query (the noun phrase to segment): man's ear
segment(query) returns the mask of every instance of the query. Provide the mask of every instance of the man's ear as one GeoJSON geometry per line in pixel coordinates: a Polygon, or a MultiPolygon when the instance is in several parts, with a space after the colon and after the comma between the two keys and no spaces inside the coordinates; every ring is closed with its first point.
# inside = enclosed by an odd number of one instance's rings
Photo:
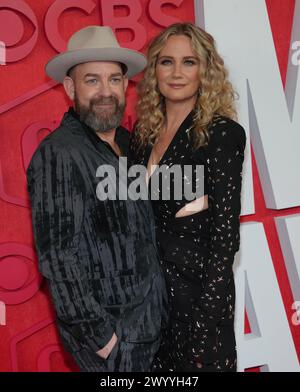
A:
{"type": "Polygon", "coordinates": [[[128,77],[124,76],[124,91],[126,92],[128,85],[129,82],[128,77]]]}
{"type": "Polygon", "coordinates": [[[63,81],[63,85],[66,93],[71,100],[74,101],[75,95],[75,87],[74,82],[72,78],[68,76],[66,76],[63,81]]]}

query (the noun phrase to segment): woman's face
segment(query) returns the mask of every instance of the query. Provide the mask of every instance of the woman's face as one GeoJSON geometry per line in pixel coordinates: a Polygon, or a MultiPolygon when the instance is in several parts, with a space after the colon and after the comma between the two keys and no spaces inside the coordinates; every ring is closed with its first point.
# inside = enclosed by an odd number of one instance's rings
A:
{"type": "Polygon", "coordinates": [[[198,59],[192,49],[190,38],[184,35],[171,35],[168,39],[159,54],[156,69],[156,76],[160,93],[165,97],[166,101],[177,103],[189,103],[194,106],[200,86],[199,73],[200,64],[198,59]]]}

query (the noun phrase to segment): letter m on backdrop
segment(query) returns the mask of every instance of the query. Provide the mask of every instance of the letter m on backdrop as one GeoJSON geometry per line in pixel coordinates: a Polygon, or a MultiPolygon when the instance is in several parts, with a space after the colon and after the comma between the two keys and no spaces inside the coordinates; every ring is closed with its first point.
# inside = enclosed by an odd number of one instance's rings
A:
{"type": "MultiPolygon", "coordinates": [[[[300,162],[300,86],[299,67],[292,61],[293,53],[293,42],[300,42],[300,0],[296,0],[285,89],[282,83],[266,2],[262,0],[194,0],[196,23],[213,35],[216,40],[218,49],[225,61],[230,73],[230,78],[240,97],[238,105],[239,121],[245,128],[254,150],[267,208],[278,210],[300,206],[300,178],[299,174],[300,162]]],[[[241,371],[246,368],[261,366],[261,370],[280,371],[300,371],[299,363],[282,300],[264,228],[261,223],[252,222],[242,225],[241,258],[237,257],[236,285],[237,289],[236,320],[236,332],[238,351],[238,367],[241,371]],[[244,334],[244,310],[246,304],[248,317],[252,315],[251,332],[247,338],[244,334]]],[[[300,217],[295,214],[281,224],[275,219],[286,266],[287,267],[295,301],[299,300],[298,296],[300,284],[300,258],[295,255],[300,254],[299,239],[300,217]]],[[[253,198],[249,181],[252,182],[251,161],[248,154],[244,167],[243,196],[244,214],[251,214],[251,202],[253,198]]]]}

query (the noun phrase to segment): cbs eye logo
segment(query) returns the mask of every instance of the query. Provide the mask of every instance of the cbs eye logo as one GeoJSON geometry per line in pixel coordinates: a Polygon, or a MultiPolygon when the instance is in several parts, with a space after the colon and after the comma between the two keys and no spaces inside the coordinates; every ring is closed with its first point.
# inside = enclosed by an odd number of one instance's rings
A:
{"type": "MultiPolygon", "coordinates": [[[[39,33],[39,27],[37,18],[34,12],[26,2],[21,0],[16,1],[6,0],[0,0],[0,64],[4,64],[16,62],[21,60],[28,56],[33,50],[37,44],[39,33]]],[[[91,14],[96,7],[95,1],[89,0],[79,2],[79,0],[56,0],[50,6],[46,12],[44,17],[43,24],[46,36],[49,42],[54,49],[59,52],[63,51],[66,47],[66,43],[60,35],[57,24],[60,16],[64,11],[70,8],[76,8],[87,14],[91,14]]]]}
{"type": "Polygon", "coordinates": [[[38,22],[36,17],[31,8],[24,2],[15,2],[15,4],[10,1],[1,1],[0,11],[0,64],[4,64],[21,60],[31,53],[37,42],[38,36],[38,22]]]}

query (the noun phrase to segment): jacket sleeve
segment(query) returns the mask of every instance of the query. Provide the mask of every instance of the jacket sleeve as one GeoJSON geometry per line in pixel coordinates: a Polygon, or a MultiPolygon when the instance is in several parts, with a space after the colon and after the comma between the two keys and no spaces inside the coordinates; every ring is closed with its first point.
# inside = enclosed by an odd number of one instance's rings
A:
{"type": "Polygon", "coordinates": [[[212,363],[216,357],[217,347],[217,326],[225,314],[229,304],[234,302],[229,290],[230,285],[234,285],[232,268],[235,254],[239,249],[240,241],[239,231],[240,223],[242,171],[246,138],[244,129],[236,123],[223,121],[227,125],[221,124],[212,132],[210,144],[206,152],[207,178],[207,193],[211,212],[210,243],[209,256],[205,277],[205,283],[201,291],[201,295],[194,310],[193,328],[191,342],[195,342],[190,352],[199,357],[203,363],[212,363]]]}
{"type": "Polygon", "coordinates": [[[56,311],[57,318],[80,344],[88,347],[95,352],[105,345],[113,335],[115,325],[113,319],[93,296],[91,285],[87,275],[87,270],[83,266],[88,261],[78,255],[78,250],[84,218],[85,204],[85,196],[82,176],[74,161],[67,150],[50,143],[45,143],[36,152],[31,162],[27,172],[28,189],[31,203],[33,228],[40,272],[47,279],[56,311]]]}

